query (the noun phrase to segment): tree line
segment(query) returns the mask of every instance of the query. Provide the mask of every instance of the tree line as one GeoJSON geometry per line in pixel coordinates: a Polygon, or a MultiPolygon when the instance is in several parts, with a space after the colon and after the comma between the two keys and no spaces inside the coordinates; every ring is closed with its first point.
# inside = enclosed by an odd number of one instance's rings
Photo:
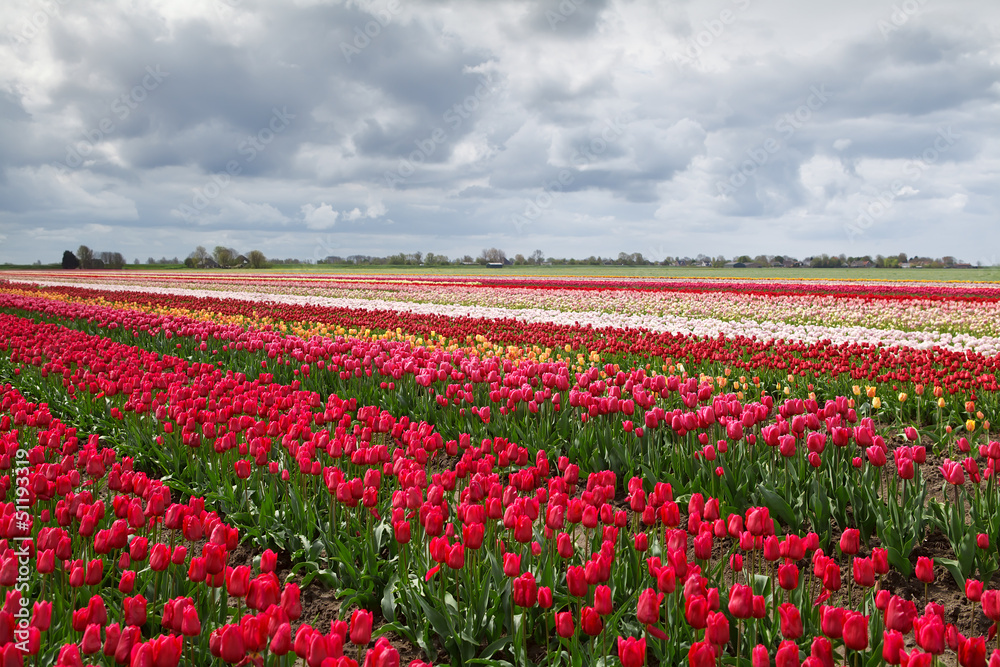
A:
{"type": "MultiPolygon", "coordinates": [[[[681,257],[646,258],[641,252],[629,253],[621,252],[615,257],[590,256],[582,259],[548,257],[539,249],[526,256],[518,252],[512,258],[502,248],[484,248],[476,258],[468,254],[452,258],[446,255],[429,252],[398,253],[382,257],[357,254],[344,257],[333,255],[317,260],[317,264],[352,266],[455,266],[459,265],[508,266],[554,265],[559,266],[662,266],[727,267],[880,268],[916,267],[931,268],[972,268],[969,264],[952,256],[933,258],[905,254],[850,257],[844,254],[832,256],[825,253],[800,260],[788,255],[736,255],[731,258],[721,255],[714,257],[699,254],[695,258],[681,257]]],[[[232,268],[265,269],[275,265],[297,265],[312,264],[311,260],[269,258],[257,249],[242,254],[233,248],[219,245],[210,252],[203,246],[199,246],[182,261],[187,268],[232,268]]],[[[120,252],[96,252],[82,244],[75,253],[66,249],[61,263],[64,269],[122,269],[127,262],[120,252]]],[[[176,256],[172,259],[148,257],[146,265],[178,265],[182,262],[176,256]]],[[[133,264],[140,263],[137,257],[133,264]]]]}

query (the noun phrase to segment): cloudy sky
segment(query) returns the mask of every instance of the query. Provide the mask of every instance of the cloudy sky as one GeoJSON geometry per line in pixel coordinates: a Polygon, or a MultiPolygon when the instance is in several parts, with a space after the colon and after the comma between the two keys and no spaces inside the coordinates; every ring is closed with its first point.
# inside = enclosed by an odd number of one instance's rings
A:
{"type": "Polygon", "coordinates": [[[6,0],[0,30],[0,262],[59,261],[62,251],[82,244],[134,258],[185,256],[197,245],[262,249],[267,256],[304,258],[420,251],[475,256],[485,247],[560,257],[642,252],[648,257],[744,254],[950,254],[986,265],[1000,261],[1000,4],[989,0],[687,0],[304,0],[277,2],[258,0],[6,0]]]}

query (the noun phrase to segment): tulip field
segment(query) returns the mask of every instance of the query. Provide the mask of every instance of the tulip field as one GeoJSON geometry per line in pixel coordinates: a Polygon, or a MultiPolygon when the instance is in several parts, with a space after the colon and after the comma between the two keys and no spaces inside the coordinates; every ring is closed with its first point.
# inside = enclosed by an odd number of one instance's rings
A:
{"type": "Polygon", "coordinates": [[[354,666],[492,665],[825,667],[874,665],[1000,667],[1000,490],[1000,436],[990,423],[1000,410],[1000,283],[477,276],[71,271],[0,273],[0,604],[0,665],[173,667],[179,665],[354,666]]]}

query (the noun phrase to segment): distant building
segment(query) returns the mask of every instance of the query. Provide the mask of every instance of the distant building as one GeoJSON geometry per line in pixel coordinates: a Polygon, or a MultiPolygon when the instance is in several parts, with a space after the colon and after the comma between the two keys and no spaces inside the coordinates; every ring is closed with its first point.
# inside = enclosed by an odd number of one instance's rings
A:
{"type": "Polygon", "coordinates": [[[501,269],[505,266],[503,262],[491,262],[486,264],[487,268],[496,269],[501,269]]]}

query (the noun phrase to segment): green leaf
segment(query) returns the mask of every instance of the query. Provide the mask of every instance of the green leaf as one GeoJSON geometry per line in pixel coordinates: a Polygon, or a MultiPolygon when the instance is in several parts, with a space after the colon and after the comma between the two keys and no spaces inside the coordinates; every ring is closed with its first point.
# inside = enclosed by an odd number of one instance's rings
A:
{"type": "Polygon", "coordinates": [[[887,546],[888,561],[906,578],[909,578],[912,573],[912,566],[909,560],[905,557],[893,546],[887,546]]]}
{"type": "Polygon", "coordinates": [[[394,575],[389,581],[383,592],[381,603],[381,607],[384,618],[390,622],[395,621],[396,597],[396,587],[399,580],[398,575],[394,575]]]}
{"type": "Polygon", "coordinates": [[[964,590],[965,582],[965,577],[962,572],[960,564],[957,560],[942,558],[934,558],[934,560],[945,567],[949,571],[960,588],[964,590]]]}
{"type": "Polygon", "coordinates": [[[770,511],[775,513],[787,525],[797,531],[799,527],[799,522],[787,501],[772,490],[762,486],[759,491],[765,505],[770,511]]]}
{"type": "Polygon", "coordinates": [[[426,618],[430,623],[434,630],[442,639],[453,638],[455,634],[454,630],[448,618],[436,609],[430,605],[421,597],[417,597],[418,602],[423,610],[426,618]]]}

